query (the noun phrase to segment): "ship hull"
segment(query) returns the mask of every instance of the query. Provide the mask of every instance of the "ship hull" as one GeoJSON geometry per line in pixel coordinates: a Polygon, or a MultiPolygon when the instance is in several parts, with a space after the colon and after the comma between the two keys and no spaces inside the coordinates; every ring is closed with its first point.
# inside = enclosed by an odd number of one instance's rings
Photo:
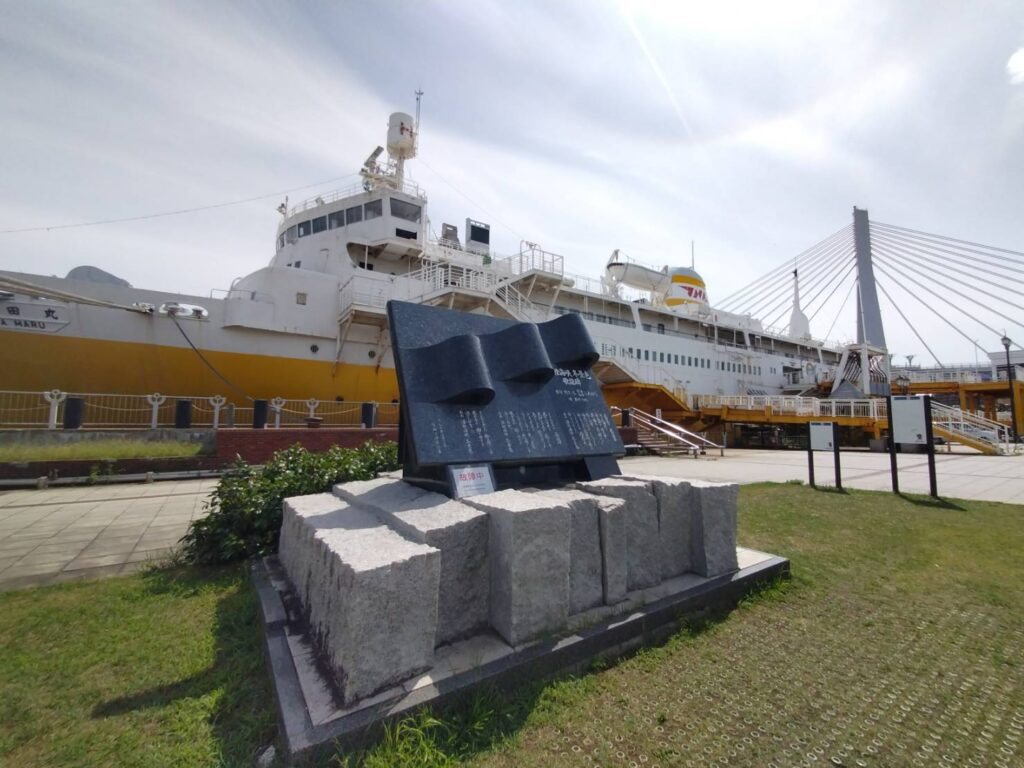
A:
{"type": "Polygon", "coordinates": [[[393,368],[290,358],[237,352],[202,350],[202,358],[192,349],[155,344],[16,332],[0,332],[0,389],[20,391],[46,391],[54,388],[72,392],[124,394],[162,393],[172,395],[207,396],[218,393],[239,404],[249,397],[261,399],[271,398],[390,402],[399,396],[393,368]]]}

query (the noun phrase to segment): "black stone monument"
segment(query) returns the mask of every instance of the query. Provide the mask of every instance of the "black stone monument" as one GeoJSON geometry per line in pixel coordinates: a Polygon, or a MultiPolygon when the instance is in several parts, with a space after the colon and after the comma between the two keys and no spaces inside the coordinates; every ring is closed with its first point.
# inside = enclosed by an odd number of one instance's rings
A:
{"type": "Polygon", "coordinates": [[[626,452],[591,370],[599,356],[581,318],[570,313],[540,325],[390,300],[387,307],[400,394],[399,449],[406,481],[456,497],[508,487],[550,485],[601,478],[619,472],[616,457],[626,452]]]}

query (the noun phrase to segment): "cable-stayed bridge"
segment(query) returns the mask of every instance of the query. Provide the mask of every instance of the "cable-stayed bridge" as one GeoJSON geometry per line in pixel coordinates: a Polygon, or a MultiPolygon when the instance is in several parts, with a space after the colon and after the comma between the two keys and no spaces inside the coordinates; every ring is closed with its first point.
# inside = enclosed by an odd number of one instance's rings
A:
{"type": "Polygon", "coordinates": [[[893,394],[931,393],[943,404],[938,433],[989,453],[1005,452],[1024,426],[1024,397],[1018,369],[1024,364],[1024,252],[928,233],[904,227],[870,221],[866,210],[854,208],[853,222],[723,299],[717,306],[727,311],[760,317],[768,327],[786,325],[790,337],[811,339],[810,324],[828,322],[825,338],[832,337],[852,302],[855,332],[832,381],[821,383],[817,394],[835,402],[825,404],[814,398],[701,396],[695,404],[701,415],[700,427],[714,422],[795,424],[816,418],[828,418],[878,434],[888,425],[880,403],[869,397],[893,394]],[[911,366],[914,354],[906,354],[907,365],[898,365],[886,341],[886,322],[905,326],[934,361],[934,367],[911,366]],[[944,341],[959,337],[975,350],[976,363],[950,365],[949,356],[936,350],[944,341]]]}

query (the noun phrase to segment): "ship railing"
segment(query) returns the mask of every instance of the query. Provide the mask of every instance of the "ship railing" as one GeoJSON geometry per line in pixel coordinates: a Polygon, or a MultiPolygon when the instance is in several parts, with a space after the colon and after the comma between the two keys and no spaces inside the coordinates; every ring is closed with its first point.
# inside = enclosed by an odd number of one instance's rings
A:
{"type": "Polygon", "coordinates": [[[540,248],[534,243],[526,241],[520,241],[520,253],[496,260],[495,264],[501,264],[504,269],[512,274],[519,275],[533,271],[537,271],[560,276],[564,275],[564,259],[561,255],[546,251],[540,248]]]}
{"type": "MultiPolygon", "coordinates": [[[[191,429],[245,427],[252,424],[253,408],[249,401],[234,403],[221,395],[165,395],[157,392],[143,395],[65,392],[57,389],[44,392],[0,391],[0,429],[58,429],[63,427],[69,399],[82,400],[80,427],[88,429],[145,429],[174,428],[176,420],[177,401],[191,401],[191,429]]],[[[273,398],[268,401],[269,412],[268,427],[306,426],[312,418],[325,426],[361,426],[364,402],[355,401],[322,401],[312,398],[304,400],[273,398]]],[[[393,426],[398,424],[399,407],[397,403],[376,404],[378,426],[393,426]]]]}
{"type": "Polygon", "coordinates": [[[828,418],[838,418],[843,417],[872,419],[876,420],[886,418],[886,405],[883,399],[828,399],[804,397],[778,396],[747,396],[699,395],[696,399],[697,408],[726,407],[732,409],[767,412],[768,410],[777,415],[791,415],[828,418]]]}
{"type": "Polygon", "coordinates": [[[391,283],[378,280],[374,280],[360,276],[352,276],[339,290],[339,313],[341,317],[354,305],[379,309],[385,308],[388,301],[392,296],[391,283]]]}
{"type": "MultiPolygon", "coordinates": [[[[319,206],[335,202],[371,191],[361,182],[329,192],[298,202],[288,210],[288,217],[319,206]]],[[[396,183],[387,184],[391,188],[426,201],[426,194],[419,185],[406,179],[399,187],[396,183]]]]}

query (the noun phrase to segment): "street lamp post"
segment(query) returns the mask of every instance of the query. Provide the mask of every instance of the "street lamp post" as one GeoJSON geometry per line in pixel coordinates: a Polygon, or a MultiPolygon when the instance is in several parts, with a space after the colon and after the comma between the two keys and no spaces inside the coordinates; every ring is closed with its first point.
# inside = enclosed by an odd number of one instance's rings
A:
{"type": "Polygon", "coordinates": [[[1011,365],[1009,351],[1011,340],[1004,334],[1001,340],[1005,350],[1007,367],[1007,377],[1010,393],[1011,424],[1013,433],[1014,442],[1018,441],[1018,431],[1016,417],[1016,413],[1014,383],[1015,380],[1014,369],[1011,365]]]}
{"type": "Polygon", "coordinates": [[[901,374],[896,377],[894,382],[896,385],[897,391],[906,396],[909,392],[909,388],[911,381],[909,377],[901,374]]]}

